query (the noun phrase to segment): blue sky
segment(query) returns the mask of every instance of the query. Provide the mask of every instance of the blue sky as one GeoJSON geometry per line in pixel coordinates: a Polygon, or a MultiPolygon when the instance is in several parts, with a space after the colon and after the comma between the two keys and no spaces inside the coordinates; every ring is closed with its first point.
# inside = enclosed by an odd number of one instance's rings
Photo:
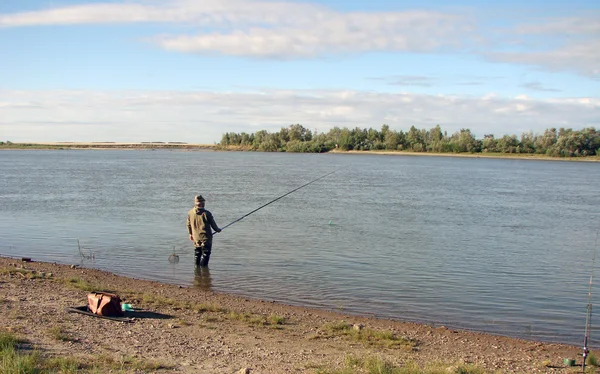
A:
{"type": "Polygon", "coordinates": [[[600,4],[596,1],[505,1],[500,4],[486,1],[348,1],[332,0],[307,2],[228,0],[223,1],[185,0],[92,1],[88,0],[20,0],[0,4],[0,140],[23,141],[184,141],[192,143],[217,143],[224,132],[276,131],[295,122],[324,133],[333,127],[380,128],[383,123],[398,130],[439,126],[450,133],[469,127],[476,135],[538,133],[550,127],[600,127],[600,4]]]}

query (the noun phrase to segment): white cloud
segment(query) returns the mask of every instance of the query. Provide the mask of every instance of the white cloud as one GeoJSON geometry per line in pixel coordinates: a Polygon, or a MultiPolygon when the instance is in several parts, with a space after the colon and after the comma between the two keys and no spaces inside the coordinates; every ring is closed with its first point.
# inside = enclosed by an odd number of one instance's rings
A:
{"type": "Polygon", "coordinates": [[[596,36],[600,35],[600,12],[596,11],[591,14],[578,17],[571,17],[567,16],[559,18],[553,18],[547,19],[542,22],[528,24],[519,26],[514,29],[514,33],[525,35],[556,35],[569,37],[575,35],[587,35],[596,36]]]}
{"type": "Polygon", "coordinates": [[[468,39],[469,32],[475,28],[468,18],[454,14],[429,11],[377,12],[340,12],[309,3],[278,2],[243,0],[228,0],[215,2],[184,0],[173,0],[160,3],[91,4],[28,12],[0,15],[0,27],[15,27],[47,25],[99,24],[147,22],[179,24],[211,29],[194,35],[160,35],[149,39],[167,50],[195,53],[217,53],[233,55],[275,58],[299,58],[340,53],[356,53],[368,51],[403,51],[424,52],[450,48],[461,48],[468,39]]]}
{"type": "Polygon", "coordinates": [[[234,28],[264,25],[308,26],[316,22],[324,22],[337,13],[315,4],[309,3],[279,1],[229,0],[210,1],[206,0],[166,0],[162,1],[143,1],[119,3],[94,3],[10,14],[0,14],[0,27],[15,27],[51,25],[131,23],[144,22],[186,24],[194,26],[228,26],[234,28]]]}
{"type": "Polygon", "coordinates": [[[600,37],[594,39],[574,42],[549,50],[537,50],[513,52],[493,52],[485,53],[491,60],[513,63],[524,64],[541,67],[551,71],[572,70],[587,76],[600,78],[600,37]]]}
{"type": "Polygon", "coordinates": [[[459,16],[434,12],[413,11],[407,12],[373,13],[341,13],[330,11],[311,16],[312,12],[305,14],[301,19],[313,20],[293,25],[297,22],[268,25],[268,27],[237,27],[226,33],[211,33],[195,35],[162,36],[155,39],[158,44],[166,49],[184,52],[217,52],[230,55],[282,58],[301,57],[312,57],[325,54],[354,53],[373,51],[400,51],[427,52],[451,47],[458,48],[464,43],[465,36],[470,27],[468,21],[459,16]]]}
{"type": "Polygon", "coordinates": [[[477,19],[474,11],[461,13],[426,11],[342,12],[312,3],[250,0],[165,0],[116,3],[96,3],[9,14],[0,14],[0,28],[51,25],[138,23],[144,22],[162,24],[163,29],[160,35],[150,35],[146,39],[167,50],[189,53],[216,54],[282,59],[311,58],[327,55],[363,53],[372,51],[433,53],[448,52],[472,53],[484,56],[493,61],[528,65],[552,71],[572,71],[597,79],[600,75],[600,12],[594,12],[579,16],[567,15],[563,17],[533,19],[516,24],[517,17],[491,20],[477,19]],[[183,35],[177,27],[183,25],[198,31],[183,35]],[[490,25],[500,23],[509,25],[499,31],[490,25]]]}
{"type": "Polygon", "coordinates": [[[559,92],[562,90],[546,87],[540,82],[538,81],[533,81],[531,82],[527,82],[520,85],[520,86],[529,90],[547,92],[559,92]]]}
{"type": "Polygon", "coordinates": [[[137,91],[115,92],[63,91],[0,91],[0,132],[4,140],[19,141],[184,141],[198,143],[217,143],[224,132],[254,132],[264,129],[273,132],[296,122],[324,133],[335,126],[345,127],[378,128],[385,123],[396,129],[408,130],[412,126],[428,129],[438,124],[449,133],[468,127],[479,137],[491,132],[496,135],[521,133],[527,131],[541,132],[549,127],[571,127],[577,129],[589,126],[599,127],[600,98],[582,98],[538,100],[527,97],[506,98],[490,95],[479,97],[378,93],[358,91],[298,90],[263,90],[255,92],[153,92],[137,91]]]}

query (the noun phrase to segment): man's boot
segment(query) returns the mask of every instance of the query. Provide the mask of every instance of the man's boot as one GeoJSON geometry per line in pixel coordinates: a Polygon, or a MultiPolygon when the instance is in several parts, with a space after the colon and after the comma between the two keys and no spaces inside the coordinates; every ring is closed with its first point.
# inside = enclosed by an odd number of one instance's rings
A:
{"type": "Polygon", "coordinates": [[[210,252],[204,251],[203,250],[200,260],[199,265],[200,263],[200,267],[207,267],[209,262],[210,256],[210,252]]]}
{"type": "Polygon", "coordinates": [[[202,248],[198,247],[195,249],[194,261],[196,269],[197,268],[201,266],[202,254],[202,248]]]}

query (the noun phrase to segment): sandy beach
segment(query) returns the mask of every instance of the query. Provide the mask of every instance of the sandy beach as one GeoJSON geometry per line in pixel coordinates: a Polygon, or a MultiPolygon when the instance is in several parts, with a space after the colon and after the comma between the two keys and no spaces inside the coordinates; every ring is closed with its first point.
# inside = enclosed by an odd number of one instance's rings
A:
{"type": "Polygon", "coordinates": [[[124,372],[226,373],[316,373],[365,372],[359,364],[366,360],[377,360],[395,368],[418,367],[425,370],[433,365],[448,373],[581,373],[581,367],[565,367],[564,358],[570,358],[581,364],[581,348],[562,344],[545,343],[413,323],[347,315],[339,312],[302,308],[208,291],[199,287],[186,287],[124,277],[89,268],[0,257],[0,325],[4,331],[26,340],[44,357],[71,357],[83,362],[97,360],[153,363],[143,369],[131,369],[124,372]],[[92,290],[112,291],[144,318],[135,318],[129,322],[120,322],[67,312],[66,308],[87,305],[87,294],[92,290]]]}

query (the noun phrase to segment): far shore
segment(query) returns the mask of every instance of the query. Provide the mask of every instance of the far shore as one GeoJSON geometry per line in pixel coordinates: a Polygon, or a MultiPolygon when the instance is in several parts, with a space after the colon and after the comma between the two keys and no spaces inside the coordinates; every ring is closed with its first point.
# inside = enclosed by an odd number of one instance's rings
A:
{"type": "MultiPolygon", "coordinates": [[[[85,149],[108,150],[114,149],[133,150],[146,150],[163,149],[193,151],[251,151],[248,147],[234,146],[221,146],[217,144],[205,144],[178,142],[69,142],[48,142],[12,143],[0,145],[0,150],[70,150],[85,149]]],[[[370,151],[358,151],[354,150],[346,151],[335,149],[326,153],[329,154],[385,155],[394,156],[418,156],[441,157],[482,158],[510,159],[548,161],[600,162],[600,156],[562,157],[553,157],[541,154],[493,153],[442,153],[399,151],[386,151],[382,150],[370,151]]]]}
{"type": "Polygon", "coordinates": [[[194,144],[182,142],[30,142],[12,143],[0,145],[0,150],[4,149],[17,150],[35,150],[33,149],[46,150],[85,149],[130,149],[134,150],[139,149],[145,150],[158,149],[172,149],[195,150],[213,150],[218,146],[215,144],[194,144]]]}

